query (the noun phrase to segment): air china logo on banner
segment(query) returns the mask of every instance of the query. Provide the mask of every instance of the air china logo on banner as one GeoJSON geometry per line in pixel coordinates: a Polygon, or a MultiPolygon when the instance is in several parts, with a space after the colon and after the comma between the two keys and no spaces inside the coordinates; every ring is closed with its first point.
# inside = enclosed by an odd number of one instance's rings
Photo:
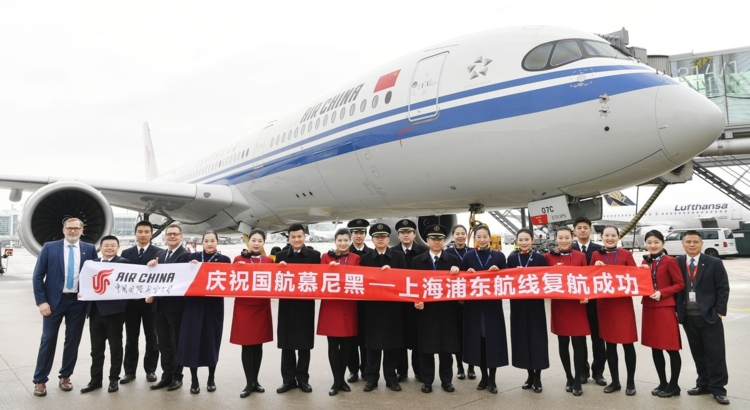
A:
{"type": "Polygon", "coordinates": [[[111,275],[114,269],[104,270],[100,271],[92,277],[92,286],[95,293],[101,295],[105,293],[107,287],[110,283],[110,281],[107,277],[111,275]]]}

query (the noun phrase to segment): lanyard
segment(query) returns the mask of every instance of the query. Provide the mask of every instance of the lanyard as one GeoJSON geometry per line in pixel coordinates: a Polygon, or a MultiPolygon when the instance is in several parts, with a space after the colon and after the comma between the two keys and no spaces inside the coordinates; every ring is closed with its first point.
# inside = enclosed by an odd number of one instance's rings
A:
{"type": "Polygon", "coordinates": [[[535,251],[533,250],[529,253],[529,257],[525,265],[522,263],[520,254],[522,253],[518,252],[517,255],[519,266],[526,267],[528,267],[532,259],[532,257],[535,251]]]}
{"type": "Polygon", "coordinates": [[[654,264],[652,260],[651,266],[652,280],[654,288],[654,292],[658,290],[656,278],[658,268],[664,255],[663,254],[656,259],[656,265],[654,268],[654,264]]]}
{"type": "MultiPolygon", "coordinates": [[[[214,260],[219,253],[218,250],[217,252],[212,255],[212,257],[206,262],[210,262],[214,260]]],[[[201,262],[204,262],[204,252],[201,252],[201,262]]]]}
{"type": "MultiPolygon", "coordinates": [[[[250,256],[249,259],[250,257],[250,263],[256,263],[253,260],[254,256],[250,256]]],[[[260,261],[257,263],[260,263],[262,256],[257,256],[257,259],[260,261]]]]}
{"type": "Polygon", "coordinates": [[[462,261],[463,263],[464,256],[465,255],[467,251],[465,247],[460,249],[464,249],[464,255],[462,255],[459,251],[459,248],[455,247],[453,248],[455,253],[459,258],[461,263],[462,261]]]}
{"type": "Polygon", "coordinates": [[[347,265],[348,257],[348,255],[347,255],[343,262],[342,264],[339,257],[339,262],[340,264],[347,265]]]}
{"type": "Polygon", "coordinates": [[[614,262],[615,263],[611,263],[609,258],[609,254],[605,252],[605,257],[607,260],[607,264],[610,265],[617,265],[618,257],[619,255],[619,251],[616,247],[614,253],[615,253],[614,262]]]}
{"type": "Polygon", "coordinates": [[[692,289],[694,285],[694,281],[698,271],[699,266],[696,264],[694,268],[694,271],[691,275],[690,270],[690,265],[686,256],[686,269],[689,275],[691,284],[691,289],[692,289]]]}
{"type": "Polygon", "coordinates": [[[489,262],[492,257],[492,251],[490,250],[489,254],[485,262],[483,264],[479,256],[478,251],[475,253],[478,261],[479,262],[482,269],[480,270],[487,270],[489,262]]]}

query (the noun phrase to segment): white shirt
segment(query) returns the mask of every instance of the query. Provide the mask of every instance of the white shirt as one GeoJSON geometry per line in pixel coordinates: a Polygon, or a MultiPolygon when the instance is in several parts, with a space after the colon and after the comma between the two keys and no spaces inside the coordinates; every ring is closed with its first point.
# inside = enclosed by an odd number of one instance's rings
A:
{"type": "Polygon", "coordinates": [[[408,248],[403,246],[402,244],[402,247],[404,251],[404,253],[405,253],[410,250],[411,250],[411,247],[408,248]]]}
{"type": "Polygon", "coordinates": [[[588,242],[584,243],[579,240],[578,242],[579,248],[580,249],[582,250],[584,246],[588,249],[590,245],[591,241],[589,240],[588,242]]]}
{"type": "Polygon", "coordinates": [[[435,257],[439,257],[438,258],[441,256],[442,252],[437,254],[434,254],[431,250],[430,252],[431,258],[433,262],[435,261],[435,257]]]}
{"type": "Polygon", "coordinates": [[[63,250],[64,262],[63,271],[65,275],[63,285],[63,293],[78,293],[78,287],[80,268],[80,262],[81,258],[80,253],[80,240],[72,244],[67,241],[63,241],[63,250]],[[67,288],[68,279],[68,275],[69,253],[70,252],[69,245],[74,245],[74,281],[72,290],[67,288]]]}
{"type": "Polygon", "coordinates": [[[356,251],[361,251],[359,252],[363,251],[364,247],[364,244],[361,248],[357,248],[355,245],[354,247],[356,251]]]}
{"type": "Polygon", "coordinates": [[[692,259],[696,260],[695,261],[696,272],[699,265],[699,260],[700,254],[699,254],[694,257],[690,257],[690,256],[686,254],[686,259],[688,270],[689,268],[691,259],[692,259]]]}

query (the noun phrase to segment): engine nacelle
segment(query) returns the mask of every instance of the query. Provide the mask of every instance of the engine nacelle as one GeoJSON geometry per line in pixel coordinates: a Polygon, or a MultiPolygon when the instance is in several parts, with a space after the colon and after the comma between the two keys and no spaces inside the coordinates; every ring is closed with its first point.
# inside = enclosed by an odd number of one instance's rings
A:
{"type": "Polygon", "coordinates": [[[24,206],[20,217],[19,238],[26,249],[35,256],[39,254],[44,243],[64,238],[62,221],[66,218],[73,217],[81,219],[84,223],[84,232],[80,239],[87,243],[97,244],[102,237],[111,234],[113,227],[114,219],[110,204],[100,192],[89,185],[72,181],[60,181],[43,187],[31,195],[24,206]]]}

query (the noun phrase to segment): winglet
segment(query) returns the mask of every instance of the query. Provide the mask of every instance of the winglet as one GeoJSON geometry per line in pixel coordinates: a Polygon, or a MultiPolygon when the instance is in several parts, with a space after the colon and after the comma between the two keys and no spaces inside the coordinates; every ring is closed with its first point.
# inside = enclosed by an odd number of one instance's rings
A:
{"type": "Polygon", "coordinates": [[[148,122],[144,122],[143,125],[144,149],[146,177],[148,181],[154,180],[159,175],[152,143],[148,122]]]}
{"type": "Polygon", "coordinates": [[[620,191],[615,191],[607,194],[604,194],[604,198],[609,206],[633,206],[637,205],[629,198],[620,191]]]}

